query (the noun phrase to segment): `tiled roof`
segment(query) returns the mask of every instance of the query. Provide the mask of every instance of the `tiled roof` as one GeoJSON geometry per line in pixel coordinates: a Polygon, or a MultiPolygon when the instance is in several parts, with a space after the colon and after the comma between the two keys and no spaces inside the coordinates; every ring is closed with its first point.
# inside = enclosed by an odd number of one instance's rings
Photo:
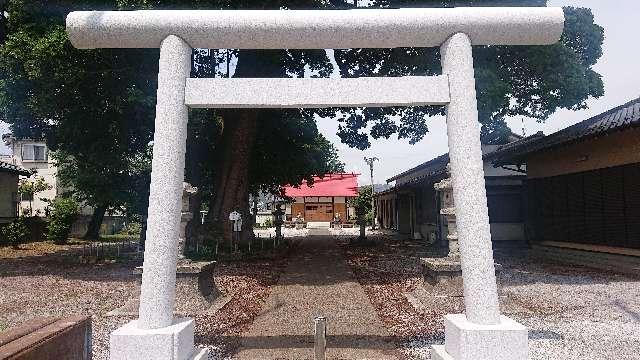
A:
{"type": "Polygon", "coordinates": [[[498,159],[502,159],[506,154],[510,154],[517,149],[524,147],[529,146],[534,143],[545,137],[544,133],[540,130],[539,132],[510,143],[502,145],[498,148],[492,152],[484,156],[485,160],[493,160],[494,163],[496,163],[498,159]]]}
{"type": "Polygon", "coordinates": [[[509,149],[500,150],[493,163],[497,165],[516,164],[525,162],[526,156],[535,152],[552,149],[556,147],[591,138],[604,135],[634,127],[640,127],[640,97],[631,101],[552,134],[509,147],[509,149]]]}
{"type": "Polygon", "coordinates": [[[17,165],[12,164],[2,161],[0,161],[0,172],[9,173],[27,176],[31,175],[31,172],[17,165]]]}
{"type": "Polygon", "coordinates": [[[419,165],[394,176],[386,180],[388,183],[410,174],[419,171],[426,169],[429,169],[429,173],[438,171],[442,169],[446,168],[446,166],[449,161],[449,157],[448,153],[446,153],[419,165]]]}
{"type": "MultiPolygon", "coordinates": [[[[400,189],[422,184],[427,181],[436,182],[443,178],[447,171],[447,166],[449,162],[449,154],[446,153],[399,174],[387,180],[388,183],[398,179],[426,169],[422,175],[416,176],[393,187],[375,195],[382,195],[393,192],[400,189]]],[[[522,138],[515,135],[511,137],[518,139],[509,143],[498,147],[483,154],[483,160],[491,160],[497,157],[499,153],[517,146],[528,143],[544,136],[541,132],[528,137],[522,138]]]]}

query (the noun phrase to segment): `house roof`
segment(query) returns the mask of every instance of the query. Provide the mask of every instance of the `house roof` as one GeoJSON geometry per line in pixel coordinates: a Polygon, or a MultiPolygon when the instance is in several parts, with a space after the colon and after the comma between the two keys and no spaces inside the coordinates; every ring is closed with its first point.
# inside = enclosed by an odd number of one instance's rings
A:
{"type": "Polygon", "coordinates": [[[440,170],[445,169],[447,165],[449,161],[449,157],[448,153],[446,153],[419,165],[394,176],[386,180],[388,183],[403,177],[419,171],[427,169],[429,173],[442,171],[440,170]]]}
{"type": "MultiPolygon", "coordinates": [[[[428,169],[428,174],[436,175],[440,173],[444,170],[446,170],[446,166],[449,161],[449,157],[447,153],[430,160],[419,165],[394,176],[386,180],[387,184],[391,182],[416,172],[428,169]]],[[[509,143],[504,146],[509,145],[520,141],[525,138],[521,136],[512,132],[508,133],[508,139],[509,143]]],[[[484,154],[483,157],[485,159],[488,154],[484,154]]],[[[419,177],[424,179],[425,175],[419,177]]]]}
{"type": "MultiPolygon", "coordinates": [[[[424,183],[426,181],[438,181],[445,177],[447,170],[447,166],[449,162],[449,154],[446,153],[392,177],[387,179],[387,183],[423,170],[422,175],[416,176],[393,187],[377,194],[380,195],[390,193],[396,190],[424,183]]],[[[483,145],[483,151],[487,151],[482,155],[483,161],[491,160],[497,157],[501,151],[504,151],[520,144],[526,143],[543,136],[542,131],[529,137],[522,137],[516,134],[512,134],[509,139],[514,140],[506,144],[497,146],[493,148],[489,145],[483,145]]]]}
{"type": "Polygon", "coordinates": [[[336,174],[328,174],[323,177],[314,176],[314,182],[312,186],[308,186],[305,180],[300,187],[296,187],[288,185],[284,187],[285,195],[291,197],[297,197],[312,196],[317,197],[340,196],[344,196],[348,197],[357,196],[358,192],[358,184],[357,179],[359,174],[347,173],[340,173],[336,174]]]}
{"type": "Polygon", "coordinates": [[[0,173],[7,173],[21,175],[27,176],[31,175],[31,172],[17,165],[16,165],[2,161],[0,161],[0,173]]]}
{"type": "Polygon", "coordinates": [[[494,164],[498,165],[517,164],[524,163],[528,154],[549,150],[565,145],[593,138],[636,127],[640,127],[640,97],[571,126],[552,134],[529,140],[500,151],[494,160],[494,164]]]}

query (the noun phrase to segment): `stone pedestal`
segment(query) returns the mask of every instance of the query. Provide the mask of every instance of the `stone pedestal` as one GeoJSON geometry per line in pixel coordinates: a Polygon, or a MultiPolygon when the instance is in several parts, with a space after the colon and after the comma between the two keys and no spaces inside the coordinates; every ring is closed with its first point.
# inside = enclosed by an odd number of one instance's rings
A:
{"type": "MultiPolygon", "coordinates": [[[[438,295],[459,297],[463,297],[463,282],[461,264],[459,258],[444,257],[442,258],[422,258],[420,261],[422,266],[425,283],[425,289],[434,295],[438,295]]],[[[494,264],[496,276],[501,272],[502,266],[498,263],[494,264]]]]}
{"type": "Polygon", "coordinates": [[[425,281],[430,284],[435,285],[452,279],[461,277],[461,266],[458,260],[446,257],[444,258],[425,258],[421,259],[425,281]]]}
{"type": "Polygon", "coordinates": [[[205,360],[208,356],[208,348],[194,348],[194,323],[192,319],[186,318],[176,318],[170,326],[154,329],[143,329],[139,327],[138,320],[134,320],[113,331],[110,338],[110,360],[145,360],[149,359],[160,360],[205,360]]]}
{"type": "Polygon", "coordinates": [[[526,327],[502,315],[498,324],[488,325],[479,325],[468,321],[464,314],[445,315],[445,346],[432,346],[431,359],[437,360],[528,360],[528,331],[526,327]]]}
{"type": "MultiPolygon", "coordinates": [[[[176,271],[176,296],[175,311],[180,314],[189,314],[206,311],[221,294],[214,282],[213,271],[215,266],[215,262],[179,262],[176,271]]],[[[142,267],[138,267],[134,270],[134,274],[142,277],[142,267]]]]}

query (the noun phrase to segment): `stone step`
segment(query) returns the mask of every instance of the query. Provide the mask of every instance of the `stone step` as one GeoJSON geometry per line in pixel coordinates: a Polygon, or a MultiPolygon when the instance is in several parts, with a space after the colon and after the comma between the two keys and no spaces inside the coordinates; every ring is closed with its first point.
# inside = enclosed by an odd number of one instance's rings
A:
{"type": "Polygon", "coordinates": [[[330,222],[308,222],[307,224],[307,228],[310,229],[326,229],[330,228],[330,222]]]}

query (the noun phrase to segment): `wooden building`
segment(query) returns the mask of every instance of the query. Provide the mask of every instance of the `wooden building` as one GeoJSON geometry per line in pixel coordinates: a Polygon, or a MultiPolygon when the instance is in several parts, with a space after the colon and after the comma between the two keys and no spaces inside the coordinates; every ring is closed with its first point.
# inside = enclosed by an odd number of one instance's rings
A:
{"type": "MultiPolygon", "coordinates": [[[[528,240],[535,245],[557,253],[559,248],[572,250],[572,258],[580,257],[578,251],[640,256],[640,149],[640,102],[639,98],[557,132],[501,151],[493,163],[503,166],[521,166],[526,164],[527,172],[526,184],[527,192],[526,231],[528,240]]],[[[592,256],[589,261],[593,264],[592,256]]]]}
{"type": "MultiPolygon", "coordinates": [[[[376,194],[376,209],[378,222],[382,228],[392,229],[416,239],[423,238],[444,245],[447,232],[445,217],[440,213],[444,195],[434,189],[434,184],[448,177],[447,168],[449,161],[449,154],[444,154],[392,177],[386,181],[395,184],[392,188],[376,194]]],[[[525,177],[524,170],[498,167],[493,166],[491,162],[494,152],[500,149],[527,140],[512,134],[509,138],[510,143],[502,145],[482,145],[486,188],[492,240],[503,245],[523,245],[525,240],[524,225],[524,194],[523,181],[525,177]]]]}
{"type": "Polygon", "coordinates": [[[0,161],[0,224],[9,222],[19,215],[19,197],[18,192],[19,176],[29,176],[31,173],[20,166],[2,161],[0,161]]]}
{"type": "Polygon", "coordinates": [[[305,222],[329,222],[338,217],[344,221],[346,221],[355,216],[354,210],[348,206],[347,201],[358,194],[358,174],[348,173],[340,173],[336,174],[328,174],[323,177],[316,176],[311,187],[304,182],[301,187],[285,186],[285,195],[295,200],[286,207],[286,216],[287,220],[292,220],[299,214],[304,218],[305,222]]]}

